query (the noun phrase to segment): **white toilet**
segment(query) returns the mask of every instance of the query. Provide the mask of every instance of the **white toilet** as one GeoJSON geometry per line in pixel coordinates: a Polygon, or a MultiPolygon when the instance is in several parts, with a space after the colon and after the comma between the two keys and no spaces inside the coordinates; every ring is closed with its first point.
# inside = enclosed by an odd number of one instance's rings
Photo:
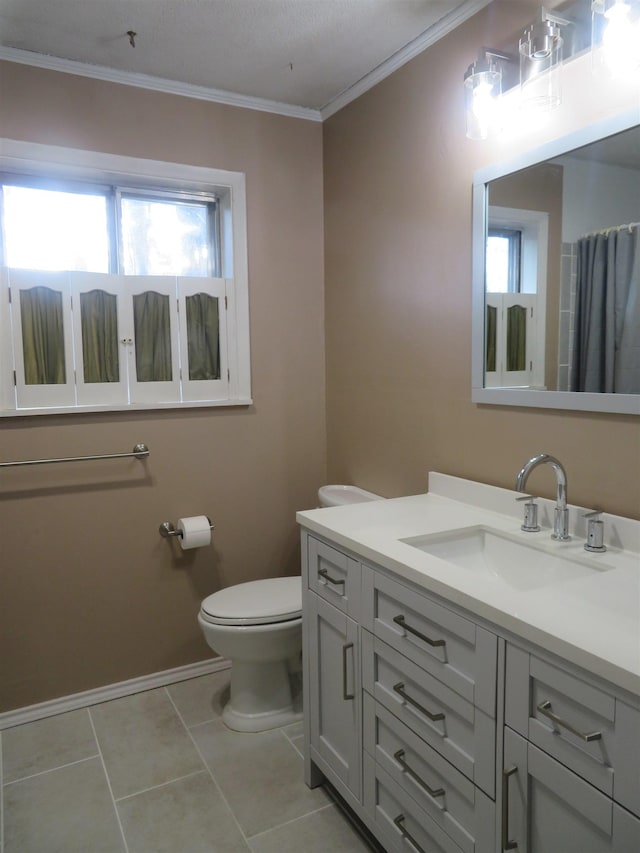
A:
{"type": "Polygon", "coordinates": [[[229,700],[223,710],[223,720],[229,728],[244,732],[258,732],[295,722],[302,718],[299,690],[292,689],[294,670],[299,668],[302,638],[301,578],[297,576],[253,581],[226,588],[207,597],[201,604],[198,621],[208,644],[212,649],[232,662],[229,700]]]}
{"type": "MultiPolygon", "coordinates": [[[[206,641],[211,649],[231,661],[230,698],[223,710],[223,720],[230,729],[245,732],[259,732],[296,722],[302,718],[300,671],[302,639],[302,599],[301,576],[252,581],[232,586],[208,596],[201,604],[198,620],[206,641]]],[[[318,494],[321,507],[342,505],[383,498],[352,486],[330,486],[321,487],[318,494]]]]}

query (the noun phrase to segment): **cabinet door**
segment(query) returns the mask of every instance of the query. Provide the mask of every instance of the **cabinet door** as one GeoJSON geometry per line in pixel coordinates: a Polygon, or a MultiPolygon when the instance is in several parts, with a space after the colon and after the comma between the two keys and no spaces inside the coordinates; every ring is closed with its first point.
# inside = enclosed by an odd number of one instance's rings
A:
{"type": "Polygon", "coordinates": [[[321,768],[335,785],[337,780],[359,801],[361,796],[361,684],[359,658],[358,625],[344,614],[314,594],[309,593],[307,609],[310,657],[309,661],[310,701],[310,744],[314,760],[319,759],[321,768]]]}
{"type": "Polygon", "coordinates": [[[516,849],[521,853],[627,853],[640,849],[640,821],[613,804],[611,800],[575,774],[506,727],[504,744],[503,809],[502,850],[516,849]]]}

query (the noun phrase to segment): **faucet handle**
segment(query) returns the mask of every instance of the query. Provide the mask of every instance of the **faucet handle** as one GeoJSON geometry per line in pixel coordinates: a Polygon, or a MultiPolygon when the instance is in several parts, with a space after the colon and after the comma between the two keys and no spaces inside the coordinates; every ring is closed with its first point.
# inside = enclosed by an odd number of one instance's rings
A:
{"type": "Polygon", "coordinates": [[[596,553],[601,553],[607,550],[604,544],[604,523],[599,517],[603,512],[599,510],[596,510],[582,515],[588,520],[587,529],[587,540],[584,545],[584,549],[589,552],[596,553]]]}
{"type": "Polygon", "coordinates": [[[536,532],[541,531],[537,521],[537,515],[538,507],[535,501],[537,500],[537,496],[527,495],[523,495],[515,499],[519,502],[525,501],[524,510],[524,519],[520,529],[526,532],[536,532]]]}

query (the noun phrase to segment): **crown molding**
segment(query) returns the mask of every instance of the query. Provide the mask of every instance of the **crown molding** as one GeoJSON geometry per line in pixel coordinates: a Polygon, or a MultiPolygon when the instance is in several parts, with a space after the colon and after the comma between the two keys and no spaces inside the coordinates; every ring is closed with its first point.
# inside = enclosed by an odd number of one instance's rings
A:
{"type": "Polygon", "coordinates": [[[481,10],[487,6],[493,0],[469,0],[446,15],[439,21],[380,65],[333,99],[320,110],[321,120],[325,120],[383,80],[481,10]]]}
{"type": "Polygon", "coordinates": [[[121,71],[103,66],[94,65],[18,49],[4,47],[0,47],[0,60],[4,60],[84,77],[167,93],[232,106],[314,121],[322,121],[320,111],[261,98],[246,96],[222,90],[180,82],[138,73],[121,71]]]}
{"type": "Polygon", "coordinates": [[[325,120],[359,97],[489,4],[492,0],[467,0],[463,4],[449,13],[418,37],[319,109],[298,106],[177,81],[70,60],[34,52],[0,46],[0,59],[55,71],[217,103],[318,122],[325,120]]]}

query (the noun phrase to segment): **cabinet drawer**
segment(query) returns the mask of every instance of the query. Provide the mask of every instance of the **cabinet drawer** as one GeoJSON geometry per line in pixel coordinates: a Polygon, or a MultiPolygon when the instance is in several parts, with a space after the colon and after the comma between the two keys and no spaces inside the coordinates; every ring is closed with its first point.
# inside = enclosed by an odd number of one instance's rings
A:
{"type": "Polygon", "coordinates": [[[308,562],[309,588],[328,602],[353,618],[357,621],[359,617],[360,587],[360,563],[344,554],[340,551],[310,536],[308,540],[308,562]]]}
{"type": "Polygon", "coordinates": [[[636,814],[640,816],[640,713],[623,702],[613,694],[510,644],[507,649],[505,721],[510,727],[570,768],[597,788],[636,814]]]}
{"type": "Polygon", "coordinates": [[[378,767],[383,768],[402,790],[412,798],[430,817],[466,853],[477,853],[481,850],[493,851],[495,847],[495,808],[493,802],[476,786],[386,709],[365,693],[363,697],[363,745],[378,767]]]}
{"type": "Polygon", "coordinates": [[[373,697],[490,796],[494,794],[495,772],[495,721],[395,650],[363,629],[361,635],[363,688],[373,697]]]}
{"type": "Polygon", "coordinates": [[[362,626],[390,645],[489,715],[495,717],[496,699],[497,639],[495,635],[445,607],[415,589],[407,587],[363,564],[362,569],[362,626]]]}
{"type": "Polygon", "coordinates": [[[388,775],[382,768],[377,766],[371,757],[365,753],[364,757],[365,799],[365,809],[370,821],[374,824],[377,838],[382,842],[387,853],[415,853],[419,851],[434,853],[463,853],[452,840],[388,775]]]}

